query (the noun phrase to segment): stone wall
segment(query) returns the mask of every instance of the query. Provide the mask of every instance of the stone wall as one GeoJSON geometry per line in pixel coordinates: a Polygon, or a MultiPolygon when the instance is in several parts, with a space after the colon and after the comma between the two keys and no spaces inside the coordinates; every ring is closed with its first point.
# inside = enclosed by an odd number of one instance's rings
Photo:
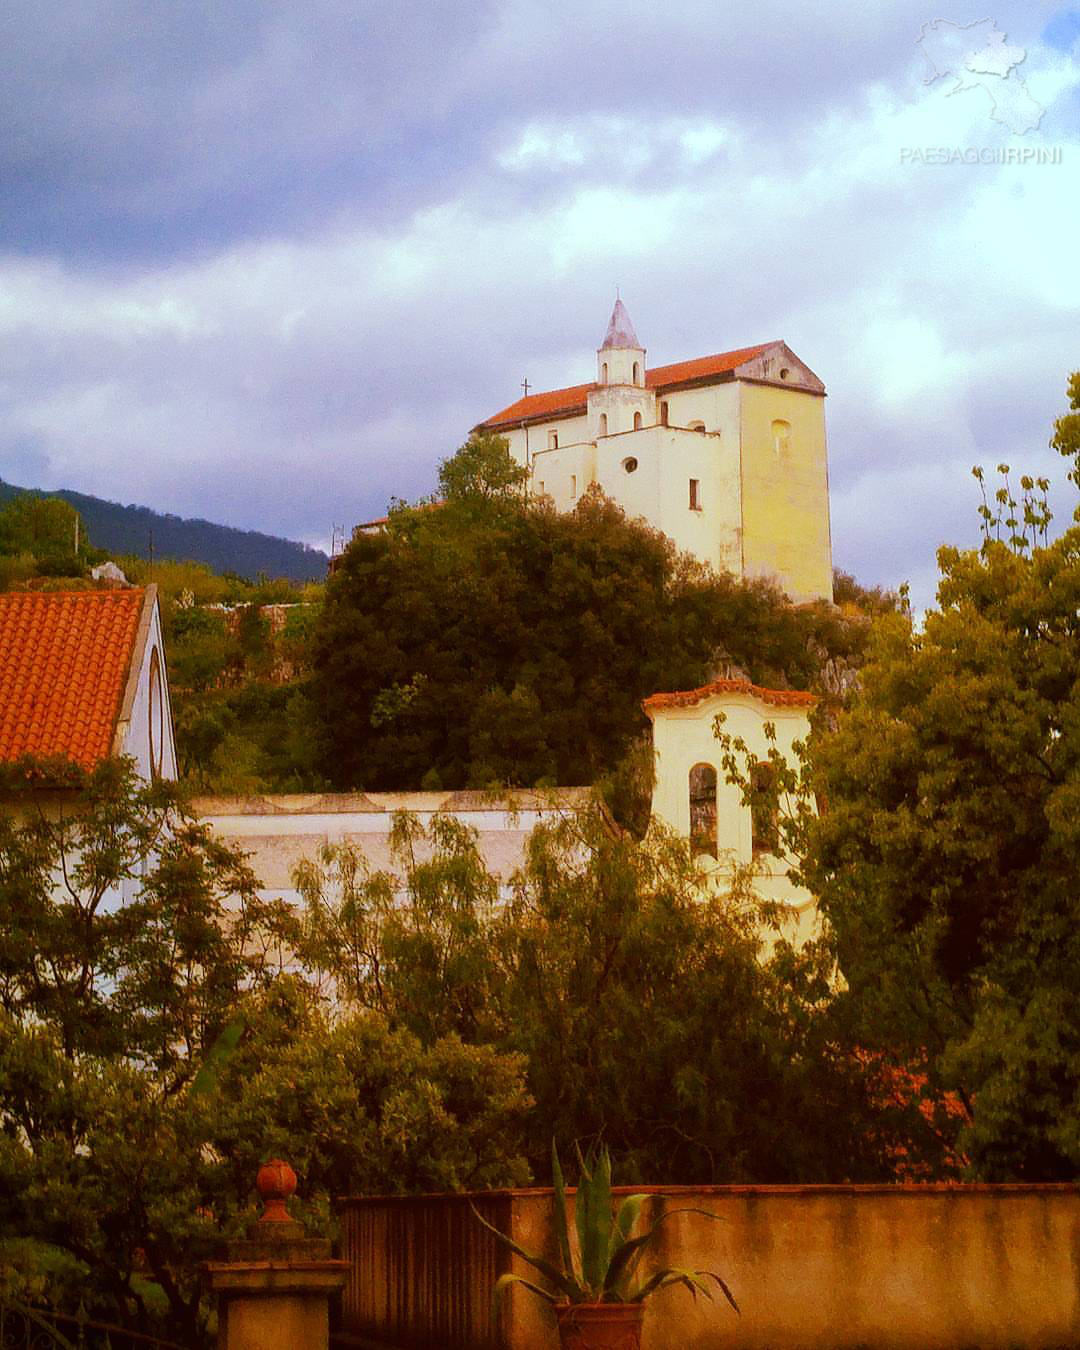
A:
{"type": "MultiPolygon", "coordinates": [[[[738,1318],[721,1302],[693,1301],[683,1289],[666,1290],[647,1305],[644,1350],[719,1350],[725,1346],[755,1350],[851,1350],[866,1346],[878,1350],[1012,1350],[1080,1345],[1080,1192],[1072,1185],[942,1186],[867,1186],[663,1188],[669,1204],[698,1205],[719,1216],[721,1222],[687,1214],[667,1221],[658,1257],[662,1264],[716,1269],[727,1279],[743,1311],[738,1318]]],[[[343,1306],[343,1331],[376,1344],[408,1350],[437,1345],[447,1350],[542,1350],[556,1345],[551,1315],[526,1291],[516,1288],[497,1324],[490,1317],[490,1293],[495,1277],[509,1266],[497,1244],[476,1224],[463,1196],[344,1200],[343,1253],[351,1269],[343,1306]]],[[[486,1216],[529,1248],[553,1254],[549,1191],[495,1192],[476,1198],[486,1216]]],[[[663,1203],[654,1189],[653,1212],[663,1203]]]]}

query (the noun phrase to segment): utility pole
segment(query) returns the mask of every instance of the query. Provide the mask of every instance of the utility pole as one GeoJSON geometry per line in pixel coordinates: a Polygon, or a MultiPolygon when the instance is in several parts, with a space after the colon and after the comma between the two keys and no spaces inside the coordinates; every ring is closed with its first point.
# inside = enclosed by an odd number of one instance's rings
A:
{"type": "MultiPolygon", "coordinates": [[[[528,472],[531,470],[529,447],[529,436],[527,420],[523,420],[522,425],[524,431],[525,443],[525,466],[528,472]]],[[[521,384],[525,399],[529,397],[530,384],[526,375],[521,384]]]]}

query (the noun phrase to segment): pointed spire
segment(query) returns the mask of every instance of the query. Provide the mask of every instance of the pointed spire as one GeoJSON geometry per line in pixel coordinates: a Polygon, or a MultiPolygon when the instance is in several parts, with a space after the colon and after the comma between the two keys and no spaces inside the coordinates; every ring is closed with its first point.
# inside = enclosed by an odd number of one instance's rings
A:
{"type": "Polygon", "coordinates": [[[631,319],[621,299],[617,297],[601,349],[642,349],[635,333],[631,319]]]}

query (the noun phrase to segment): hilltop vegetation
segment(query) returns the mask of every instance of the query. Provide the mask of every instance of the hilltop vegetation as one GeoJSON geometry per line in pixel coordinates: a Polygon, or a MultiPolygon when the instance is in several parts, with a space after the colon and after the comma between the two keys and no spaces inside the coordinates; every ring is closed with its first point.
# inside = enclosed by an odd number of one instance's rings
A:
{"type": "Polygon", "coordinates": [[[327,555],[306,545],[256,531],[246,531],[200,519],[187,519],[136,505],[124,505],[77,492],[61,490],[48,494],[0,482],[0,503],[20,498],[61,500],[78,513],[95,546],[113,556],[126,555],[148,559],[151,542],[154,558],[200,562],[220,573],[232,573],[255,583],[259,577],[284,578],[297,582],[319,581],[326,576],[327,555]]]}
{"type": "MultiPolygon", "coordinates": [[[[499,437],[472,439],[440,467],[440,505],[397,506],[383,532],[355,537],[328,587],[217,574],[205,564],[116,557],[132,582],[155,581],[160,590],[181,773],[196,790],[229,793],[363,788],[369,790],[604,783],[613,810],[640,831],[648,818],[650,759],[641,699],[660,689],[692,688],[720,676],[744,676],[762,684],[840,694],[862,658],[870,613],[896,608],[896,596],[863,590],[840,574],[840,609],[821,604],[796,607],[765,582],[740,582],[676,553],[671,542],[593,491],[568,515],[524,494],[522,474],[499,437]]],[[[95,532],[68,501],[23,495],[0,510],[0,566],[7,584],[71,585],[104,555],[95,532]]]]}
{"type": "Polygon", "coordinates": [[[745,676],[766,686],[828,689],[839,668],[859,663],[868,622],[824,604],[795,607],[765,582],[740,582],[676,553],[670,541],[593,491],[568,515],[523,495],[522,471],[509,457],[504,439],[489,436],[472,440],[442,466],[440,509],[396,509],[383,532],[354,538],[327,588],[326,602],[314,634],[310,694],[317,768],[334,787],[375,789],[591,783],[613,771],[647,729],[640,700],[659,689],[690,689],[723,675],[745,676]]]}

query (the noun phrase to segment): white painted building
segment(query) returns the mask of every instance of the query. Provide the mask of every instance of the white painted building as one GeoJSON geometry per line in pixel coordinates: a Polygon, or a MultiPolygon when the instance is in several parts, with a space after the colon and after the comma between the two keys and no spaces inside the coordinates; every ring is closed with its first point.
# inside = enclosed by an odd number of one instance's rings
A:
{"type": "MultiPolygon", "coordinates": [[[[110,588],[60,592],[11,592],[0,594],[0,761],[26,770],[26,786],[4,793],[0,807],[20,823],[39,814],[53,820],[68,814],[74,795],[58,766],[66,760],[89,772],[109,758],[130,757],[140,779],[176,779],[177,765],[157,588],[110,588]]],[[[121,904],[138,894],[139,879],[130,876],[102,899],[105,908],[121,904]]]]}
{"type": "MultiPolygon", "coordinates": [[[[758,829],[737,785],[726,782],[713,726],[717,713],[725,714],[725,729],[741,739],[763,763],[768,758],[767,721],[775,726],[777,749],[791,760],[793,743],[809,735],[808,713],[816,700],[808,693],[763,689],[743,681],[728,679],[692,691],[654,694],[643,706],[652,723],[656,765],[651,814],[693,842],[696,854],[718,889],[724,889],[736,864],[754,866],[754,888],[763,899],[779,902],[789,918],[784,935],[802,941],[812,932],[815,911],[811,898],[788,881],[786,863],[770,849],[771,832],[758,829]]],[[[390,845],[395,813],[407,810],[425,827],[438,812],[474,830],[481,859],[508,898],[510,879],[525,860],[528,835],[538,823],[585,810],[593,799],[588,788],[558,788],[549,790],[346,793],[197,798],[193,805],[198,815],[223,840],[246,851],[264,897],[299,902],[294,870],[305,859],[316,860],[323,845],[344,843],[358,847],[372,871],[401,872],[390,845]]],[[[430,844],[423,843],[418,858],[430,856],[430,844]]]]}
{"type": "Polygon", "coordinates": [[[570,511],[592,483],[626,510],[668,535],[679,549],[737,577],[773,579],[795,601],[832,598],[832,569],[823,383],[783,342],[775,341],[650,369],[624,304],[618,300],[599,351],[595,381],[520,398],[473,429],[504,434],[515,459],[529,470],[531,491],[570,511]]]}
{"type": "Polygon", "coordinates": [[[11,592],[0,594],[0,761],[12,762],[27,757],[69,759],[89,771],[107,757],[131,756],[142,779],[177,777],[177,767],[157,587],[46,592],[11,592]]]}
{"type": "MultiPolygon", "coordinates": [[[[508,790],[496,793],[473,790],[429,792],[366,792],[195,798],[193,808],[223,841],[241,847],[260,882],[260,895],[298,904],[300,897],[293,873],[302,860],[315,860],[325,844],[349,844],[359,848],[372,871],[399,872],[390,843],[395,814],[406,810],[426,829],[435,813],[451,817],[476,833],[477,848],[489,873],[498,879],[505,898],[509,896],[508,881],[524,861],[527,838],[538,823],[585,809],[592,796],[587,788],[559,788],[548,790],[508,790]]],[[[422,840],[417,849],[417,859],[424,862],[431,854],[430,844],[422,840]]]]}
{"type": "Polygon", "coordinates": [[[721,746],[713,730],[719,714],[724,732],[744,744],[756,764],[767,773],[771,747],[789,763],[795,765],[794,742],[806,740],[810,731],[809,714],[817,699],[806,692],[764,689],[744,680],[718,680],[692,691],[654,694],[642,704],[652,724],[656,775],[652,806],[653,815],[690,840],[699,859],[716,874],[721,886],[734,865],[754,867],[754,889],[763,899],[780,903],[790,920],[784,935],[802,941],[811,935],[816,911],[812,897],[788,880],[788,863],[777,853],[778,839],[775,820],[756,817],[738,785],[726,782],[721,746]],[[774,740],[766,736],[766,725],[773,727],[774,740]]]}

